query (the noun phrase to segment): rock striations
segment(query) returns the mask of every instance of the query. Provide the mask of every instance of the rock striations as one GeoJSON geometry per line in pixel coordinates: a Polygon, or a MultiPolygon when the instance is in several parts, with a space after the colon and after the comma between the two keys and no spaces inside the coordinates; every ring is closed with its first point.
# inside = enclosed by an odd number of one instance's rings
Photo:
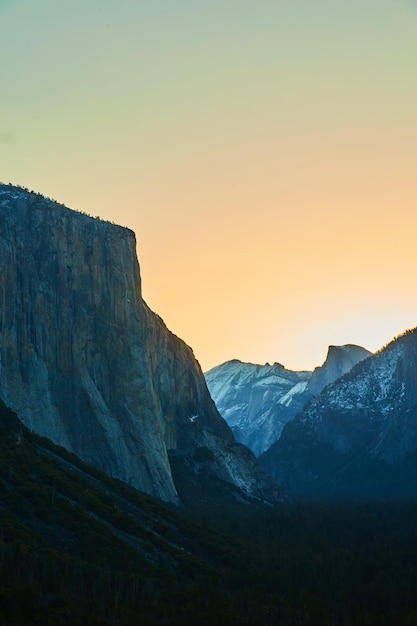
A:
{"type": "Polygon", "coordinates": [[[261,457],[264,467],[291,492],[305,495],[325,497],[390,497],[415,495],[417,487],[417,330],[412,330],[398,338],[381,351],[360,363],[347,374],[324,389],[322,393],[308,404],[283,430],[280,440],[261,457]]]}
{"type": "MultiPolygon", "coordinates": [[[[249,497],[269,499],[276,488],[265,476],[251,453],[235,442],[232,433],[217,411],[209,395],[203,376],[190,348],[168,331],[161,319],[150,311],[142,299],[135,235],[128,229],[78,213],[32,192],[8,185],[0,185],[0,395],[30,429],[53,440],[99,468],[162,500],[176,502],[178,498],[172,474],[168,452],[193,459],[196,450],[208,449],[213,460],[209,469],[217,478],[237,486],[249,497]]],[[[202,468],[195,463],[192,470],[197,472],[202,468]]]]}
{"type": "Polygon", "coordinates": [[[357,363],[371,355],[369,351],[357,345],[329,346],[327,357],[323,365],[312,372],[299,372],[288,370],[278,363],[262,365],[241,362],[237,360],[227,362],[212,369],[205,374],[208,387],[219,411],[232,429],[236,439],[251,448],[256,455],[263,454],[280,436],[284,425],[296,415],[312,397],[319,394],[323,388],[347,372],[357,363]]]}
{"type": "Polygon", "coordinates": [[[360,346],[352,344],[348,344],[340,346],[329,346],[327,356],[323,365],[314,369],[309,384],[309,390],[314,396],[319,395],[324,388],[335,381],[342,376],[350,371],[356,364],[369,357],[372,353],[360,346]]]}
{"type": "Polygon", "coordinates": [[[284,426],[304,405],[312,396],[308,389],[311,372],[296,372],[288,370],[278,363],[271,365],[259,365],[233,360],[209,370],[205,375],[208,387],[219,411],[231,428],[237,440],[251,448],[255,454],[259,455],[271,446],[279,437],[284,426]]]}

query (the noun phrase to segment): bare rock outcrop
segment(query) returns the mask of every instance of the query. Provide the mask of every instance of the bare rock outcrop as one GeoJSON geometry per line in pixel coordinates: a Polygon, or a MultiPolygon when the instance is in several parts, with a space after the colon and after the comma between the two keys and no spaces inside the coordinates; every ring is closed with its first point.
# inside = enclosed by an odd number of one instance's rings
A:
{"type": "Polygon", "coordinates": [[[216,458],[212,470],[222,478],[236,484],[250,497],[269,499],[255,476],[262,482],[264,474],[254,459],[239,451],[230,430],[218,413],[208,393],[203,376],[190,348],[168,331],[161,319],[150,311],[142,299],[135,235],[131,230],[75,212],[40,195],[17,187],[0,185],[0,395],[30,429],[53,440],[99,468],[162,500],[174,502],[178,500],[168,456],[169,449],[181,454],[192,454],[195,448],[208,447],[216,458]]]}

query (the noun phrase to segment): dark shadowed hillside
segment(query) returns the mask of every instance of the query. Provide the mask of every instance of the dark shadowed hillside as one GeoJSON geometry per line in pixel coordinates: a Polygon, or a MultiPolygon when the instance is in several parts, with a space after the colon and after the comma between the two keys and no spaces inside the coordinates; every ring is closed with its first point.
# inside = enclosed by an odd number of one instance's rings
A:
{"type": "Polygon", "coordinates": [[[417,493],[417,329],[405,333],[376,354],[361,362],[347,374],[328,387],[286,426],[279,441],[260,458],[264,467],[292,493],[308,496],[378,498],[414,497],[417,493]]]}
{"type": "Polygon", "coordinates": [[[417,619],[417,562],[416,501],[366,504],[282,504],[274,508],[227,502],[208,507],[203,502],[175,511],[94,469],[61,448],[29,432],[1,402],[0,413],[0,622],[9,626],[138,626],[194,626],[200,624],[207,626],[387,626],[415,624],[417,619]]]}

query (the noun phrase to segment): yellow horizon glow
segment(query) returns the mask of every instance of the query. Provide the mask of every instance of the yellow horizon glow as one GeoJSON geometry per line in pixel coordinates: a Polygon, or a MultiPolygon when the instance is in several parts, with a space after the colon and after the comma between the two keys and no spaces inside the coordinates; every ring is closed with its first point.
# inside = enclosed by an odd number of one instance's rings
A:
{"type": "Polygon", "coordinates": [[[417,195],[415,172],[417,157],[417,37],[417,7],[407,0],[347,0],[337,3],[327,0],[274,0],[197,3],[189,0],[141,2],[106,0],[60,6],[52,0],[0,2],[0,81],[4,94],[0,102],[0,179],[35,189],[72,207],[126,225],[136,232],[145,301],[163,318],[170,329],[192,347],[204,370],[233,358],[261,363],[278,361],[290,369],[311,369],[323,362],[329,344],[358,343],[373,351],[417,322],[416,269],[417,195]]]}

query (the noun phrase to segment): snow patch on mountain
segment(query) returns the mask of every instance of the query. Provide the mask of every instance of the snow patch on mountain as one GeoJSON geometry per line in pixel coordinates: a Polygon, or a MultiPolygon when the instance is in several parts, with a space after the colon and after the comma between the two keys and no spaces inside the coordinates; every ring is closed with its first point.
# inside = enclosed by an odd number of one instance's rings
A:
{"type": "Polygon", "coordinates": [[[213,368],[204,375],[211,395],[220,413],[231,427],[237,441],[246,444],[257,455],[261,454],[279,438],[286,423],[302,410],[306,402],[321,392],[323,388],[348,371],[357,363],[372,354],[363,348],[353,345],[330,346],[325,363],[313,372],[303,371],[298,372],[289,370],[279,363],[260,365],[233,360],[213,368]]]}
{"type": "Polygon", "coordinates": [[[327,496],[392,497],[416,495],[417,484],[417,328],[397,338],[382,350],[357,365],[348,373],[325,388],[321,394],[310,402],[283,430],[281,437],[261,458],[264,467],[286,488],[300,494],[327,496]]]}
{"type": "Polygon", "coordinates": [[[295,397],[299,394],[301,394],[307,390],[308,385],[308,381],[303,381],[305,382],[300,382],[294,385],[285,395],[281,397],[278,403],[283,405],[287,407],[291,404],[295,397]]]}

